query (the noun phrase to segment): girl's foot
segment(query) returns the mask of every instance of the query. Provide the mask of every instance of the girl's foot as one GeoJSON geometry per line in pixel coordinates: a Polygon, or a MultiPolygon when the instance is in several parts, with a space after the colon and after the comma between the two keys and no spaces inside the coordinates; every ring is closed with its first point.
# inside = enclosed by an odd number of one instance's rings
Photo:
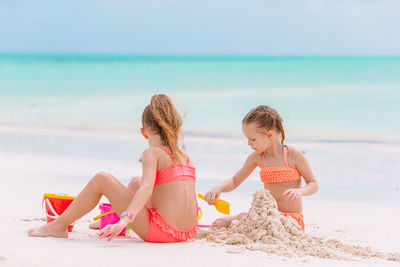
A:
{"type": "Polygon", "coordinates": [[[94,229],[100,229],[100,221],[98,221],[100,220],[96,221],[90,224],[89,227],[89,228],[94,229]]]}
{"type": "Polygon", "coordinates": [[[219,218],[214,221],[211,226],[212,227],[218,228],[227,227],[225,228],[229,227],[233,219],[233,216],[227,216],[225,217],[219,218]]]}
{"type": "Polygon", "coordinates": [[[211,226],[217,228],[219,228],[226,227],[226,228],[230,226],[233,220],[240,220],[245,216],[248,214],[246,212],[242,212],[242,213],[235,215],[227,216],[217,219],[213,222],[211,226]]]}
{"type": "Polygon", "coordinates": [[[28,235],[34,237],[49,237],[64,238],[68,238],[68,230],[66,227],[60,228],[54,223],[52,222],[53,223],[46,224],[38,228],[35,228],[28,230],[28,235]]]}

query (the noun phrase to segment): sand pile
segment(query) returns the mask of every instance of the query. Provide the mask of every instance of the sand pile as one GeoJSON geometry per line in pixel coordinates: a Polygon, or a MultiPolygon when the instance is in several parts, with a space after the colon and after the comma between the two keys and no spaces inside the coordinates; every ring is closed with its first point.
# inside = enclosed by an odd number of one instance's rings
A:
{"type": "Polygon", "coordinates": [[[339,260],[353,260],[359,258],[378,258],[396,261],[400,261],[400,253],[385,253],[374,251],[369,247],[354,246],[341,243],[340,241],[332,239],[328,240],[310,235],[302,232],[296,221],[289,216],[284,216],[278,211],[276,202],[268,190],[262,189],[256,192],[253,197],[252,205],[247,215],[238,220],[234,220],[228,228],[213,229],[200,231],[195,238],[200,239],[206,238],[209,241],[224,244],[242,246],[250,250],[255,250],[264,251],[268,253],[289,257],[298,256],[296,257],[312,256],[339,260]]]}

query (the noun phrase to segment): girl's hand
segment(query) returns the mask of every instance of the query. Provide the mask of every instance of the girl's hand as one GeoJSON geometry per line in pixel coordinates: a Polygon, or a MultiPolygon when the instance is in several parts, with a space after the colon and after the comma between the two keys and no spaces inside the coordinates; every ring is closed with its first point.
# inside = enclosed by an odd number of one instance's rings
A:
{"type": "Polygon", "coordinates": [[[213,205],[215,202],[219,197],[221,193],[222,192],[218,189],[213,189],[211,190],[205,194],[204,199],[209,205],[213,205]]]}
{"type": "Polygon", "coordinates": [[[110,224],[105,227],[99,231],[98,235],[100,239],[107,238],[107,241],[111,241],[112,239],[120,234],[123,229],[127,227],[129,223],[128,221],[124,219],[125,217],[123,218],[115,224],[112,225],[110,224]]]}
{"type": "Polygon", "coordinates": [[[298,200],[302,195],[302,191],[298,188],[289,188],[291,189],[287,189],[283,194],[283,196],[287,198],[288,201],[292,203],[298,200]]]}

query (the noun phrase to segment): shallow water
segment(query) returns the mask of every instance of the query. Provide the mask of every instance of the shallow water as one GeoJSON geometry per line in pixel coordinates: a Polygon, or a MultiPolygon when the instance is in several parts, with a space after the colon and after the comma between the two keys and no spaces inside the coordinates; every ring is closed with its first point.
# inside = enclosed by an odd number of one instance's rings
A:
{"type": "Polygon", "coordinates": [[[182,56],[98,55],[12,55],[2,54],[0,58],[0,124],[43,126],[50,127],[115,129],[121,131],[135,131],[140,125],[140,118],[143,108],[149,101],[152,94],[162,92],[173,97],[180,111],[186,114],[184,128],[188,134],[204,136],[241,136],[241,120],[248,110],[260,104],[267,104],[276,108],[283,118],[288,137],[298,140],[359,140],[377,142],[399,142],[400,125],[397,121],[400,113],[400,57],[365,57],[227,56],[182,56]]]}

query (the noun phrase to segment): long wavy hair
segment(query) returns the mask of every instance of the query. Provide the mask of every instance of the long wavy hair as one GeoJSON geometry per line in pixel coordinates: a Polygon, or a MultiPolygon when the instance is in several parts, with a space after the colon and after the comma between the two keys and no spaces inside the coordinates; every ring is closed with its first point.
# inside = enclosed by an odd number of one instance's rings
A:
{"type": "Polygon", "coordinates": [[[183,142],[183,136],[181,131],[182,123],[182,119],[180,115],[174,105],[172,101],[167,95],[163,94],[156,94],[152,96],[150,104],[146,106],[143,112],[142,117],[142,126],[148,128],[152,131],[160,135],[163,145],[169,149],[173,156],[177,159],[182,158],[182,152],[179,147],[180,142],[184,143],[183,142]]]}

